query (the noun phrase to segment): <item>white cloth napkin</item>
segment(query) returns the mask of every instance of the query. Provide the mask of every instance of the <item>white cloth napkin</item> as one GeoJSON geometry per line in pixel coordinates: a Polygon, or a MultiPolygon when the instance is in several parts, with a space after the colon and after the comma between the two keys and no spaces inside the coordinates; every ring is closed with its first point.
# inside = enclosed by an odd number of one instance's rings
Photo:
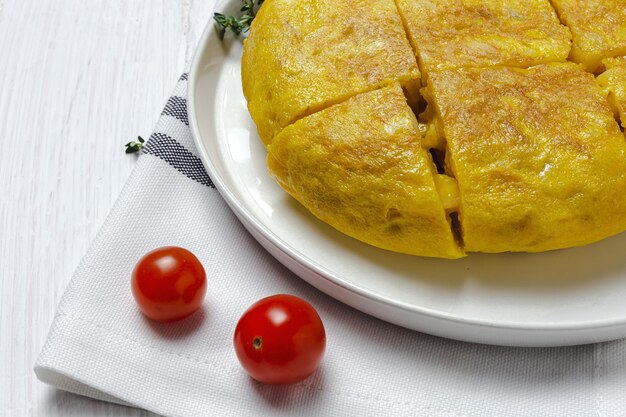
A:
{"type": "Polygon", "coordinates": [[[507,348],[457,342],[406,330],[370,317],[348,307],[315,290],[274,260],[242,227],[221,198],[201,164],[191,139],[186,110],[186,75],[182,76],[116,205],[67,288],[35,370],[40,380],[62,389],[106,401],[118,402],[173,416],[447,416],[626,416],[626,342],[620,341],[565,348],[507,348]],[[296,294],[314,304],[327,329],[327,350],[320,369],[311,378],[292,386],[267,386],[252,381],[239,365],[232,344],[233,331],[242,312],[257,299],[277,293],[296,294]],[[208,275],[208,292],[202,310],[182,322],[158,325],[144,318],[136,306],[130,291],[130,274],[137,260],[147,251],[163,245],[179,245],[193,251],[203,263],[208,275]]]}

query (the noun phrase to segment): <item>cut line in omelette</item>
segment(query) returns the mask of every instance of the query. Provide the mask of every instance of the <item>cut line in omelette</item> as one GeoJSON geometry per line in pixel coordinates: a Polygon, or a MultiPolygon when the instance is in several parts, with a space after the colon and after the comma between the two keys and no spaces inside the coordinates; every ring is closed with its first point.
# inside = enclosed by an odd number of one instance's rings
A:
{"type": "Polygon", "coordinates": [[[466,250],[486,252],[520,251],[535,252],[588,244],[626,230],[626,144],[603,92],[592,75],[573,63],[557,63],[522,69],[498,67],[490,68],[464,68],[431,72],[428,92],[443,129],[447,146],[446,161],[458,182],[461,200],[459,214],[466,250]]]}
{"type": "Polygon", "coordinates": [[[618,125],[626,126],[626,0],[353,0],[266,0],[251,27],[242,58],[242,83],[249,110],[268,152],[267,165],[276,182],[315,216],[347,235],[383,249],[421,256],[460,258],[467,252],[539,252],[588,244],[626,231],[626,138],[618,125]]]}
{"type": "Polygon", "coordinates": [[[420,73],[393,0],[266,0],[252,23],[249,36],[245,43],[242,61],[242,82],[250,113],[257,126],[259,136],[267,145],[277,133],[296,120],[362,92],[369,91],[397,81],[409,92],[417,93],[420,82],[420,73]]]}
{"type": "Polygon", "coordinates": [[[410,254],[448,258],[463,257],[463,251],[458,247],[451,229],[449,213],[453,212],[458,201],[455,179],[438,174],[428,152],[422,146],[416,120],[398,83],[385,88],[357,95],[346,101],[299,120],[281,131],[268,147],[268,166],[271,174],[282,187],[317,217],[342,232],[377,247],[410,254]]]}

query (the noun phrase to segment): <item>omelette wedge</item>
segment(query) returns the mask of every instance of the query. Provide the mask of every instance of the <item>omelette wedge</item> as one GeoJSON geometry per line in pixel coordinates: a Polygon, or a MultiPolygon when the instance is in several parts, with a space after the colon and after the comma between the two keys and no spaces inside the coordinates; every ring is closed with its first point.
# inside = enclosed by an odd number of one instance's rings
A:
{"type": "Polygon", "coordinates": [[[525,67],[538,64],[565,60],[569,53],[571,35],[568,29],[560,23],[554,10],[548,0],[396,0],[397,4],[413,46],[420,60],[421,68],[427,75],[430,70],[469,66],[505,65],[519,67],[525,67]]]}
{"type": "Polygon", "coordinates": [[[242,60],[242,83],[249,110],[263,142],[267,145],[282,128],[303,117],[362,92],[369,91],[397,81],[409,92],[418,93],[420,76],[415,57],[407,39],[393,0],[266,0],[252,23],[249,37],[245,42],[242,60]]]}
{"type": "Polygon", "coordinates": [[[377,247],[404,253],[443,258],[458,258],[464,255],[451,230],[449,213],[455,210],[455,180],[438,174],[429,153],[422,146],[416,118],[409,107],[399,83],[385,88],[357,95],[344,102],[303,118],[282,130],[268,146],[268,166],[271,174],[282,187],[317,217],[342,232],[377,247]]]}
{"type": "Polygon", "coordinates": [[[522,69],[498,67],[488,68],[465,68],[430,72],[429,97],[442,126],[447,146],[446,162],[458,182],[461,200],[459,214],[466,251],[488,252],[519,251],[535,252],[587,244],[626,230],[626,143],[603,92],[592,75],[574,63],[557,63],[522,69]]]}

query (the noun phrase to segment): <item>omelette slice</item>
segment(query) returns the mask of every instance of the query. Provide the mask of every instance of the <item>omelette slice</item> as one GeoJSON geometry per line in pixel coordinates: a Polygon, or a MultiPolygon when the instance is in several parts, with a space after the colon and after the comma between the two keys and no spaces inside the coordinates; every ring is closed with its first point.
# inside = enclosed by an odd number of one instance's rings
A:
{"type": "Polygon", "coordinates": [[[242,61],[242,78],[244,94],[248,102],[248,108],[264,143],[268,144],[281,129],[299,119],[359,93],[372,90],[397,81],[409,92],[418,94],[420,75],[415,57],[407,39],[393,0],[266,0],[252,23],[249,36],[245,43],[242,61]]]}
{"type": "Polygon", "coordinates": [[[519,67],[526,67],[542,63],[564,61],[570,52],[570,31],[560,23],[554,10],[548,0],[396,0],[413,46],[420,60],[420,68],[427,73],[431,70],[470,66],[505,65],[519,67]]]}
{"type": "Polygon", "coordinates": [[[587,244],[626,230],[626,144],[604,94],[592,75],[573,63],[556,63],[523,69],[499,67],[478,69],[466,68],[431,72],[430,76],[429,95],[441,124],[447,145],[446,163],[458,182],[461,200],[459,215],[466,250],[486,252],[519,251],[534,252],[587,244]]]}
{"type": "Polygon", "coordinates": [[[607,70],[597,77],[598,84],[605,88],[609,101],[614,110],[616,117],[620,118],[621,122],[622,128],[626,128],[626,57],[621,57],[617,58],[608,58],[603,60],[603,64],[607,70]]]}
{"type": "Polygon", "coordinates": [[[573,61],[582,63],[588,71],[596,71],[601,65],[602,59],[617,56],[626,55],[626,0],[552,0],[562,21],[570,28],[573,36],[573,45],[570,56],[573,61]]]}
{"type": "Polygon", "coordinates": [[[407,103],[399,83],[385,88],[364,93],[300,120],[282,130],[268,147],[268,166],[271,174],[282,187],[317,217],[345,234],[378,247],[394,251],[432,257],[457,258],[465,255],[457,244],[451,230],[449,213],[453,212],[458,201],[458,193],[454,179],[438,174],[429,153],[422,147],[416,119],[407,103]]]}

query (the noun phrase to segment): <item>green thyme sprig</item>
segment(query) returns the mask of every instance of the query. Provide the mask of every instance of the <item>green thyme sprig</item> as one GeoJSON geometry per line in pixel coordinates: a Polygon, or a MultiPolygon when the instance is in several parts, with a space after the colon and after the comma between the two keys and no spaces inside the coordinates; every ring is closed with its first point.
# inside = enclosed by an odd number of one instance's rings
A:
{"type": "Polygon", "coordinates": [[[125,153],[129,154],[133,153],[137,153],[139,152],[144,148],[145,144],[145,140],[140,136],[138,136],[137,141],[138,142],[134,141],[128,142],[125,146],[126,148],[125,153]]]}
{"type": "Polygon", "coordinates": [[[220,38],[223,39],[225,34],[229,29],[231,31],[236,35],[247,32],[256,15],[256,13],[262,4],[264,0],[242,0],[243,4],[240,10],[242,13],[240,17],[232,16],[234,15],[227,16],[220,13],[214,13],[213,19],[216,21],[220,29],[220,38]]]}

